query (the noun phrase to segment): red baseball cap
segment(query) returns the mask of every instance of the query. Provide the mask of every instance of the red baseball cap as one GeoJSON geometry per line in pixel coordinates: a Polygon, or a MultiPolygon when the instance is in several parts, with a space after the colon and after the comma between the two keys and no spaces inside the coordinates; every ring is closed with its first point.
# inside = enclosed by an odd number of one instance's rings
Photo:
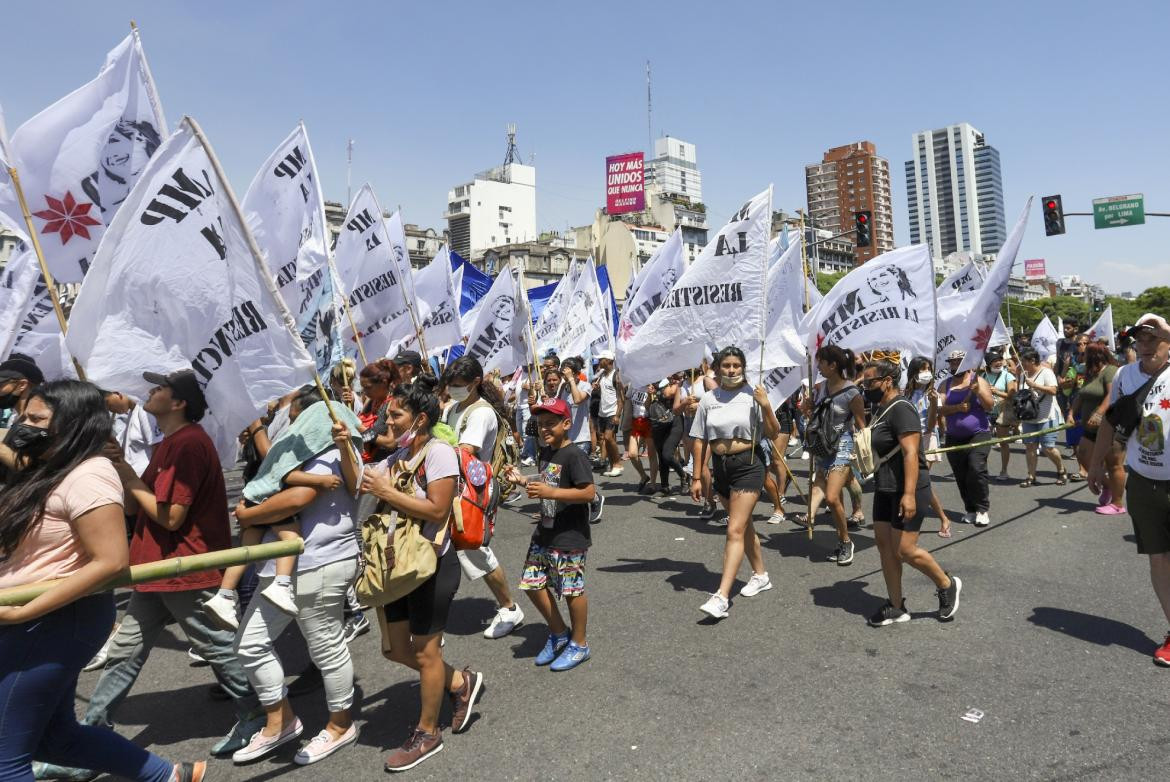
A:
{"type": "Polygon", "coordinates": [[[549,413],[567,419],[571,418],[569,407],[563,399],[557,398],[545,398],[541,403],[532,409],[533,414],[544,412],[549,413]]]}

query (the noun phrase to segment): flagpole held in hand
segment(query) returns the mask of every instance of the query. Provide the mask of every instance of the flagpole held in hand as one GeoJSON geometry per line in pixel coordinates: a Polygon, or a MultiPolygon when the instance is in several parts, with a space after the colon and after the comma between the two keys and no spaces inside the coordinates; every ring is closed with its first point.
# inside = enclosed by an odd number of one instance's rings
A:
{"type": "MultiPolygon", "coordinates": [[[[804,210],[797,210],[800,217],[800,234],[801,248],[802,278],[804,293],[804,311],[806,315],[810,309],[809,272],[805,218],[804,210]]],[[[807,500],[807,533],[810,541],[813,537],[813,529],[814,521],[812,503],[812,497],[814,481],[815,461],[810,453],[808,482],[809,490],[807,500]]],[[[813,355],[807,355],[807,368],[808,398],[811,402],[813,383],[813,355]]]]}
{"type": "Polygon", "coordinates": [[[364,366],[368,366],[369,362],[366,355],[361,337],[353,317],[349,302],[349,294],[341,283],[340,278],[337,272],[332,255],[327,259],[335,282],[340,290],[345,312],[354,335],[360,357],[364,366]]]}
{"type": "MultiPolygon", "coordinates": [[[[769,265],[767,255],[767,240],[765,240],[764,250],[765,258],[762,265],[760,305],[759,310],[759,338],[760,344],[759,353],[759,381],[762,387],[764,379],[765,346],[766,330],[766,303],[768,287],[768,279],[769,265]]],[[[754,455],[757,442],[757,432],[753,425],[752,434],[752,451],[749,460],[749,464],[754,463],[754,455]]],[[[769,201],[767,214],[770,222],[772,205],[771,198],[773,186],[769,185],[769,201]]],[[[770,229],[764,233],[766,237],[770,237],[770,229]]],[[[746,376],[747,366],[744,370],[746,376]]]]}

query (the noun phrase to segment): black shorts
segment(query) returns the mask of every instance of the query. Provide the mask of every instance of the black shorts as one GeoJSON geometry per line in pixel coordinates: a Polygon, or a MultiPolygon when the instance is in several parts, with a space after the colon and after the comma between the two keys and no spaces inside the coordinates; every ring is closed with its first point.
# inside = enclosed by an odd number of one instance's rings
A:
{"type": "Polygon", "coordinates": [[[871,515],[874,522],[881,522],[890,523],[893,528],[902,531],[916,533],[920,532],[925,515],[930,506],[932,498],[931,488],[928,484],[925,488],[917,489],[915,493],[916,507],[916,514],[911,518],[905,519],[900,516],[900,501],[902,496],[900,492],[886,492],[876,491],[874,495],[871,515]]]}
{"type": "Polygon", "coordinates": [[[1149,555],[1170,552],[1170,481],[1158,481],[1152,480],[1129,468],[1126,489],[1126,504],[1135,534],[1138,553],[1149,555]]]}
{"type": "Polygon", "coordinates": [[[614,416],[606,417],[598,417],[597,426],[598,434],[604,434],[609,431],[617,431],[619,425],[613,421],[614,416]]]}
{"type": "Polygon", "coordinates": [[[779,425],[779,431],[780,435],[790,435],[793,429],[794,419],[791,411],[787,406],[783,406],[775,410],[775,414],[779,425]]]}
{"type": "Polygon", "coordinates": [[[440,558],[435,574],[411,593],[383,607],[387,623],[407,621],[412,636],[426,636],[445,631],[450,608],[461,581],[462,572],[455,549],[453,547],[440,558]]]}
{"type": "Polygon", "coordinates": [[[733,491],[758,493],[762,491],[765,477],[765,462],[762,449],[756,448],[754,459],[750,450],[727,456],[712,454],[712,470],[713,486],[715,493],[722,497],[729,497],[733,491]]]}

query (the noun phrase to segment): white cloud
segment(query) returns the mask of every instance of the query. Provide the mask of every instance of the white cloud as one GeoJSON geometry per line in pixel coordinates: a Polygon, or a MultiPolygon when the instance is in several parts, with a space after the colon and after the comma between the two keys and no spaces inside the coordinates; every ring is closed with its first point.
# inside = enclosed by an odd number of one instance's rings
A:
{"type": "Polygon", "coordinates": [[[1110,293],[1128,290],[1137,293],[1147,287],[1170,285],[1170,262],[1151,264],[1138,264],[1120,261],[1101,261],[1100,268],[1106,281],[1105,286],[1110,293]]]}

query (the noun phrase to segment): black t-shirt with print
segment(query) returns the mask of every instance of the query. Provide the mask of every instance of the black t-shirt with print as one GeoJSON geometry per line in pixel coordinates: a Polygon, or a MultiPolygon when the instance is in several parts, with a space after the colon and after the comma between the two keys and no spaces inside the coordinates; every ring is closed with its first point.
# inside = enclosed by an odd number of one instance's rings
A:
{"type": "MultiPolygon", "coordinates": [[[[921,433],[921,420],[915,407],[905,399],[898,399],[886,405],[880,406],[875,412],[872,421],[876,421],[871,428],[871,445],[875,460],[885,456],[895,449],[900,449],[900,435],[908,433],[921,433]]],[[[879,466],[876,473],[875,488],[881,492],[903,493],[905,470],[902,453],[896,453],[879,466]]],[[[920,442],[918,457],[918,477],[915,489],[927,488],[930,481],[923,447],[920,442]]]]}
{"type": "MultiPolygon", "coordinates": [[[[540,546],[561,550],[580,550],[589,548],[591,544],[588,503],[567,503],[556,500],[545,499],[540,501],[540,520],[534,533],[534,537],[540,546]]],[[[567,443],[559,449],[542,448],[539,455],[540,480],[555,488],[574,488],[593,483],[592,469],[586,456],[576,445],[567,443]]]]}

